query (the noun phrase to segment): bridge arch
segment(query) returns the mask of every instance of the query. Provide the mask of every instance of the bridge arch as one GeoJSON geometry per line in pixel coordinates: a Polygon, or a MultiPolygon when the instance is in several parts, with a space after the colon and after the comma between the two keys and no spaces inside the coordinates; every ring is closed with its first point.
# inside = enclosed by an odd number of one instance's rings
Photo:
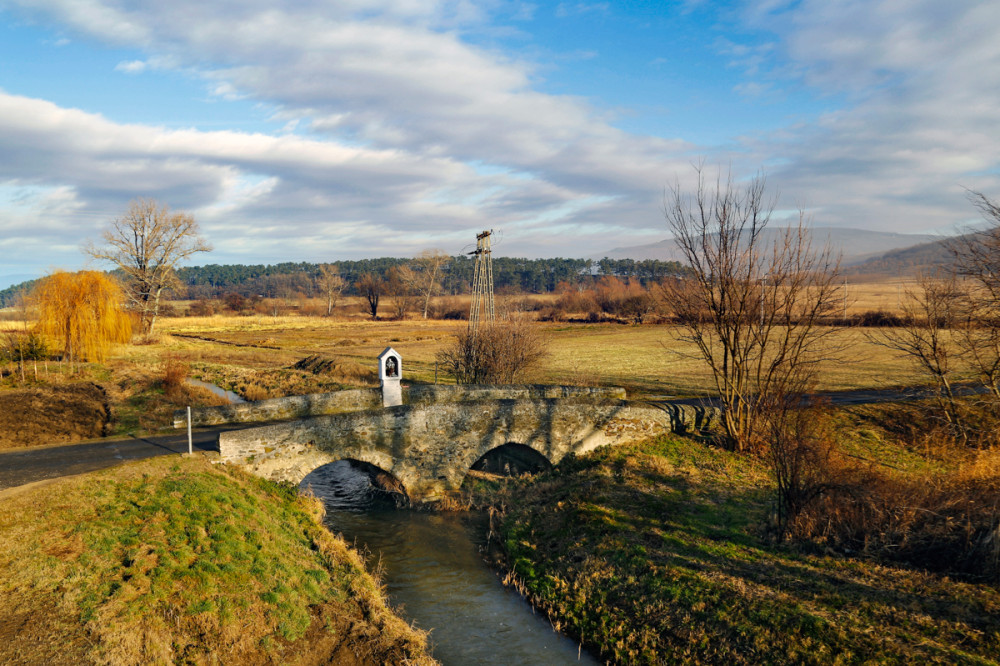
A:
{"type": "Polygon", "coordinates": [[[544,471],[552,468],[553,464],[546,455],[532,447],[515,442],[508,442],[491,449],[482,455],[470,466],[470,470],[493,474],[514,475],[544,471]]]}
{"type": "Polygon", "coordinates": [[[410,500],[405,484],[398,477],[376,465],[362,460],[344,456],[318,465],[304,475],[299,485],[331,500],[335,504],[340,503],[347,509],[369,504],[385,507],[391,505],[398,507],[409,506],[410,500]]]}

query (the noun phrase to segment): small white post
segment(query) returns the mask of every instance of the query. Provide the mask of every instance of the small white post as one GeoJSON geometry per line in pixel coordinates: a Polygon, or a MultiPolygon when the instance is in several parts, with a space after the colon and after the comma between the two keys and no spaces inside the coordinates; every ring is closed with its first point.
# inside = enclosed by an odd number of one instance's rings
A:
{"type": "Polygon", "coordinates": [[[193,454],[192,424],[191,413],[191,408],[189,405],[187,408],[187,429],[188,441],[189,455],[193,454]]]}

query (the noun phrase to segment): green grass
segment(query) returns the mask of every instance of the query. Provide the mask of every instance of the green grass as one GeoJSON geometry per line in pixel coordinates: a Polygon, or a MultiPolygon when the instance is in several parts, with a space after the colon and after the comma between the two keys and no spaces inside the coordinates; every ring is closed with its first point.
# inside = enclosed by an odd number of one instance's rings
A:
{"type": "Polygon", "coordinates": [[[354,623],[373,625],[372,633],[384,633],[385,658],[422,657],[424,640],[388,611],[377,584],[365,571],[359,558],[318,523],[322,510],[316,501],[298,496],[297,489],[238,473],[221,471],[200,459],[172,459],[147,461],[49,486],[11,500],[0,522],[0,568],[11,573],[0,580],[6,603],[0,604],[0,617],[29,594],[56,599],[60,607],[77,619],[94,645],[90,657],[106,663],[168,663],[206,660],[210,655],[228,654],[235,660],[256,660],[266,654],[279,661],[295,652],[296,641],[318,626],[329,626],[334,633],[354,623]]]}
{"type": "Polygon", "coordinates": [[[566,461],[550,473],[506,487],[497,497],[507,507],[499,530],[504,560],[526,594],[560,627],[612,662],[632,664],[679,663],[994,663],[1000,653],[1000,592],[994,587],[957,581],[920,571],[774,545],[762,534],[771,510],[771,482],[761,463],[684,438],[669,436],[639,445],[602,449],[586,457],[566,461]]]}

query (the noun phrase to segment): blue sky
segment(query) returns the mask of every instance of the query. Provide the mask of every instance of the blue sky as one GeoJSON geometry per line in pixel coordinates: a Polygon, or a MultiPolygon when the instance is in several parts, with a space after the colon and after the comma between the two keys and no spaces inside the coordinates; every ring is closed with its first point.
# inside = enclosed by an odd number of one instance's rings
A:
{"type": "Polygon", "coordinates": [[[693,183],[692,162],[733,170],[741,178],[763,168],[783,210],[807,209],[814,224],[903,232],[946,231],[975,220],[965,187],[1000,196],[1000,48],[995,37],[1000,5],[985,2],[901,0],[763,0],[756,2],[520,2],[512,0],[172,0],[0,0],[0,286],[56,268],[77,269],[87,264],[79,248],[136,197],[149,197],[194,214],[216,249],[195,263],[267,263],[414,254],[428,247],[460,252],[482,228],[498,229],[502,254],[530,256],[594,256],[616,247],[659,241],[667,235],[661,209],[664,186],[693,183]]]}

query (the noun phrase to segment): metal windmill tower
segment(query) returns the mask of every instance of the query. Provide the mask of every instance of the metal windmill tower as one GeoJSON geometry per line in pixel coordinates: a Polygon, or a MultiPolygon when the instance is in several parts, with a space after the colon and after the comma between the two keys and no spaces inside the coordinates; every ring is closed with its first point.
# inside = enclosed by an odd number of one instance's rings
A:
{"type": "Polygon", "coordinates": [[[471,306],[469,321],[469,330],[473,332],[478,329],[481,319],[492,321],[495,317],[491,247],[490,239],[492,231],[484,231],[477,235],[477,247],[475,251],[470,253],[476,255],[473,285],[473,298],[471,306]]]}

